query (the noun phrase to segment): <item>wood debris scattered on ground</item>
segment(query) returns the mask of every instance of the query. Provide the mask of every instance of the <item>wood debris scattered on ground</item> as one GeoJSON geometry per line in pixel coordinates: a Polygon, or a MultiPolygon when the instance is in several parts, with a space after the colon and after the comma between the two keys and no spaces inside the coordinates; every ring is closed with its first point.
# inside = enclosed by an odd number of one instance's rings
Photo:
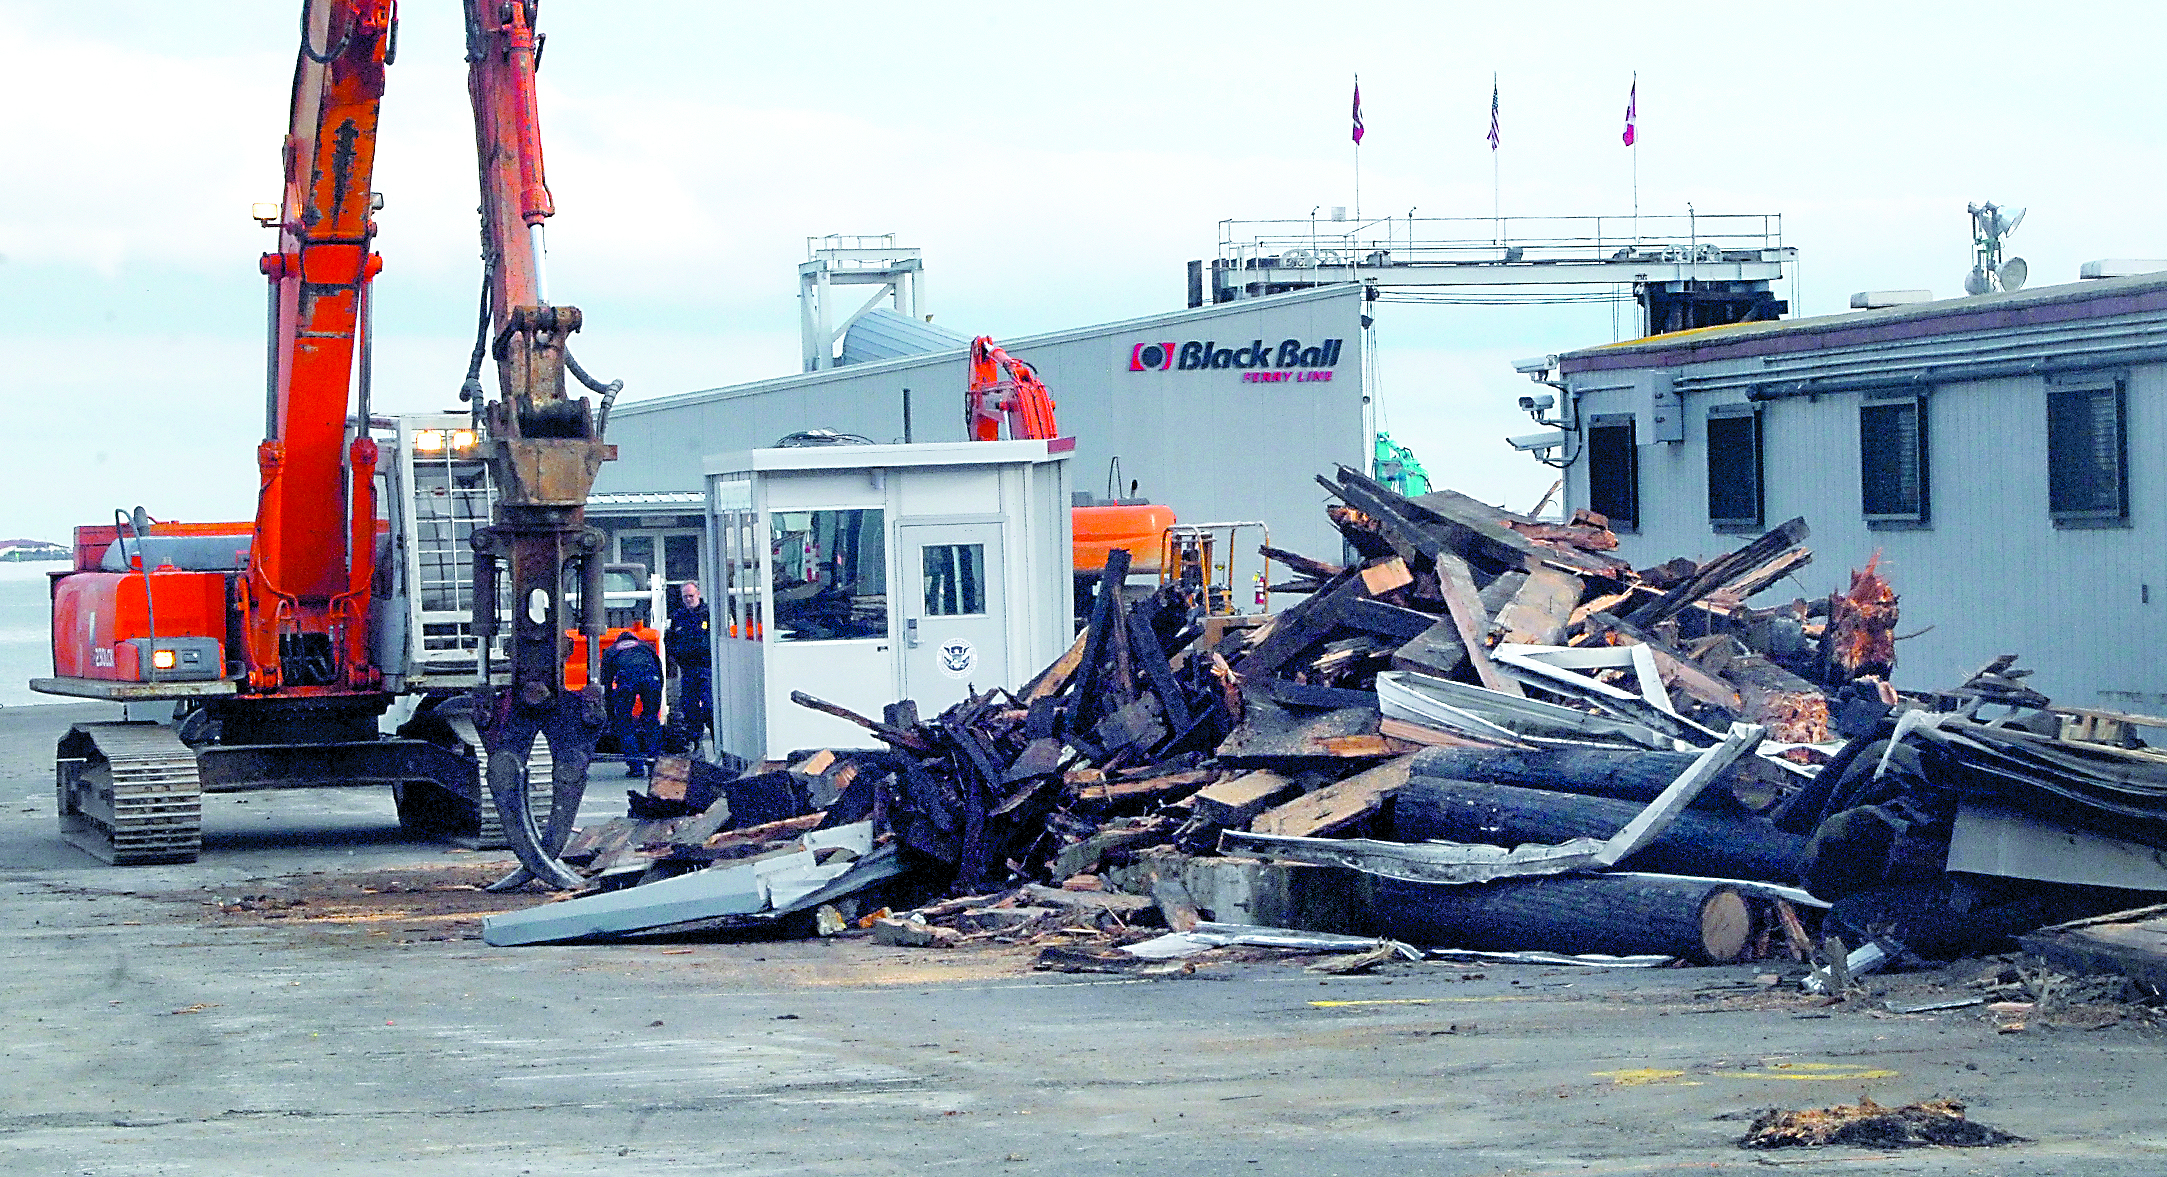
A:
{"type": "Polygon", "coordinates": [[[1962,1102],[1937,1098],[1896,1108],[1886,1108],[1862,1096],[1859,1104],[1804,1111],[1769,1109],[1757,1118],[1739,1145],[1750,1149],[1840,1146],[1874,1149],[1937,1146],[1966,1147],[1994,1146],[2022,1142],[2028,1139],[1968,1120],[1962,1102]]]}
{"type": "Polygon", "coordinates": [[[1351,563],[1266,547],[1299,602],[1268,618],[1209,616],[1205,586],[1179,580],[1139,594],[1115,552],[1073,646],[1018,691],[984,691],[928,719],[908,700],[866,717],[802,693],[793,700],[856,723],[869,744],[740,767],[667,760],[626,817],[583,832],[564,853],[603,892],[712,869],[800,867],[863,884],[843,895],[795,885],[782,900],[700,925],[799,919],[803,932],[879,932],[899,945],[954,946],[988,942],[1109,950],[1158,928],[1237,919],[1494,951],[1666,953],[1697,961],[1780,960],[1797,973],[1818,964],[1840,1000],[1873,968],[2008,948],[2011,935],[2143,902],[2147,885],[1952,874],[1959,809],[1987,799],[2032,820],[2167,848],[2167,759],[2134,738],[2143,718],[2053,708],[2005,657],[1952,691],[1908,696],[1891,687],[1899,599],[1873,560],[1840,591],[1756,606],[1810,563],[1805,521],[1793,518],[1715,558],[1633,568],[1599,515],[1538,522],[1444,490],[1409,499],[1345,467],[1323,483],[1351,563]],[[849,871],[835,833],[862,823],[887,870],[849,871]],[[1747,754],[1724,757],[1673,806],[1662,799],[1695,775],[1694,764],[1750,729],[1747,754]],[[1209,864],[1283,872],[1222,886],[1209,864]],[[1066,895],[1127,893],[1134,909],[1070,902],[1066,895]],[[1646,826],[1620,856],[1597,861],[1593,850],[1646,826]],[[1319,877],[1359,902],[1316,903],[1319,877]]]}

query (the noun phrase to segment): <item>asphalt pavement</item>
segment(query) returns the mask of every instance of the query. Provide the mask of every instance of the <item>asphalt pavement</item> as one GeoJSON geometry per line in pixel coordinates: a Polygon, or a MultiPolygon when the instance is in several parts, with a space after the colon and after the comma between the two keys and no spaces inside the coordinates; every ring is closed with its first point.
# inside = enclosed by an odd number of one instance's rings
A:
{"type": "MultiPolygon", "coordinates": [[[[0,941],[11,961],[0,977],[0,1172],[31,1174],[906,1174],[1643,1174],[1792,1171],[2117,1174],[2167,1169],[2167,1129],[2157,1116],[2167,1059],[2159,1033],[2133,1025],[2002,1034],[1977,1009],[1900,1016],[1872,1006],[1829,1010],[1755,988],[1756,967],[1635,971],[1407,963],[1374,977],[1320,978],[1282,961],[1211,962],[1189,975],[1151,979],[1031,974],[1028,950],[882,949],[863,940],[667,943],[491,949],[428,920],[295,911],[289,920],[227,918],[221,903],[255,892],[387,871],[418,877],[491,858],[401,839],[387,790],[325,790],[206,798],[206,852],[193,866],[108,868],[58,840],[52,812],[51,747],[67,725],[117,708],[0,708],[0,941]],[[2034,1140],[2002,1149],[1750,1153],[1735,1147],[1756,1109],[1850,1103],[1863,1094],[1889,1106],[1940,1095],[1963,1100],[1973,1118],[2034,1140]]],[[[598,777],[583,817],[622,812],[614,779],[598,777]]]]}

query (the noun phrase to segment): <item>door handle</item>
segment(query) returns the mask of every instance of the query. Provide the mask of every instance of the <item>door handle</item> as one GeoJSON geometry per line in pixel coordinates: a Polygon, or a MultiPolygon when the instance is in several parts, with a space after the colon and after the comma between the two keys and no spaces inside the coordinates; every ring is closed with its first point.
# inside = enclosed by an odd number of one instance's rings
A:
{"type": "Polygon", "coordinates": [[[920,645],[919,632],[919,621],[915,618],[908,618],[905,622],[905,639],[907,648],[916,648],[920,645]]]}

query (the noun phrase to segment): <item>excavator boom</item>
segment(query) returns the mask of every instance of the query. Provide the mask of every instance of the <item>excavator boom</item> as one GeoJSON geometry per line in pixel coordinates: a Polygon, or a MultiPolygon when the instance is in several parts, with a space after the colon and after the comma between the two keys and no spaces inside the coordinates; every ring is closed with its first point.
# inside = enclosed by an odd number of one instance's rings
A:
{"type": "Polygon", "coordinates": [[[375,541],[373,492],[376,446],[363,429],[347,442],[349,394],[361,366],[362,419],[367,419],[367,304],[370,282],[382,263],[372,251],[376,130],[395,16],[391,0],[310,0],[304,11],[288,133],[283,147],[284,190],[278,215],[279,249],[262,257],[260,267],[271,284],[274,360],[264,442],[257,448],[261,479],[243,621],[248,687],[254,692],[351,693],[375,690],[380,676],[370,662],[366,630],[375,541]]]}

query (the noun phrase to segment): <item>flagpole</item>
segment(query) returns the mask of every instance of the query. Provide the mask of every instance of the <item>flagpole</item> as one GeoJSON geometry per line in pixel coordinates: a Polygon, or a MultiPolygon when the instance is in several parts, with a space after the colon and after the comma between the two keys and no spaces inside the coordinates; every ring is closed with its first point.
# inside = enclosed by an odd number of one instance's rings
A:
{"type": "Polygon", "coordinates": [[[1503,236],[1501,206],[1500,166],[1498,156],[1501,140],[1499,128],[1498,89],[1497,75],[1493,72],[1493,96],[1490,138],[1493,167],[1493,229],[1496,244],[1502,245],[1503,236]]]}
{"type": "Polygon", "coordinates": [[[1638,223],[1639,204],[1638,198],[1637,139],[1637,69],[1634,73],[1629,106],[1629,116],[1633,120],[1634,132],[1634,142],[1628,145],[1631,157],[1633,226],[1634,240],[1636,247],[1640,242],[1638,223]]]}
{"type": "Polygon", "coordinates": [[[1356,72],[1354,79],[1353,121],[1354,207],[1355,222],[1358,227],[1361,222],[1360,201],[1360,153],[1362,137],[1364,131],[1360,107],[1359,76],[1356,72]]]}

